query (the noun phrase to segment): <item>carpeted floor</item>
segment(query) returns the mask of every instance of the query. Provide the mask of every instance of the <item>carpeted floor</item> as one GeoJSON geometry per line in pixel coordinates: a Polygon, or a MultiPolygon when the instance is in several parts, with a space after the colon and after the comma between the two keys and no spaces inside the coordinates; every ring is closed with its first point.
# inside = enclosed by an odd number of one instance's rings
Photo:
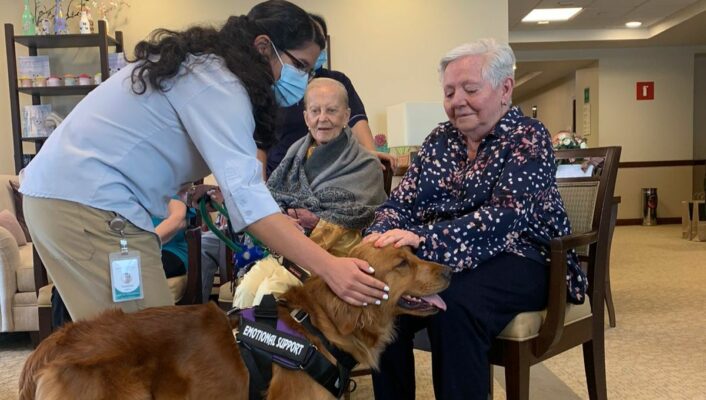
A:
{"type": "MultiPolygon", "coordinates": [[[[680,225],[650,227],[632,226],[617,227],[614,238],[611,268],[613,293],[617,315],[617,327],[606,330],[606,339],[608,395],[612,399],[642,400],[657,399],[706,399],[706,320],[704,316],[706,293],[706,243],[690,242],[680,238],[680,225]]],[[[531,399],[587,399],[582,353],[576,348],[532,368],[531,375],[531,399]]],[[[2,334],[0,338],[0,400],[15,400],[18,376],[23,362],[31,348],[28,335],[23,334],[2,334]]],[[[433,399],[429,353],[417,352],[417,399],[433,399]]],[[[360,378],[352,399],[373,399],[370,378],[360,378]]],[[[502,369],[496,369],[495,399],[505,399],[502,369]]]]}

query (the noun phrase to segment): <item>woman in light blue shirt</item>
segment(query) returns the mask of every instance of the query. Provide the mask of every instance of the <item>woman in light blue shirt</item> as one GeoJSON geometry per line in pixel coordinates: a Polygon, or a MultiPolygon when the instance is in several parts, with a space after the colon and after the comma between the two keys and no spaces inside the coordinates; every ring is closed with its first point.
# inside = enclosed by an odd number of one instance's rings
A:
{"type": "MultiPolygon", "coordinates": [[[[36,248],[74,320],[90,317],[107,308],[119,307],[129,311],[173,303],[161,265],[159,243],[149,216],[164,216],[170,196],[212,172],[222,190],[234,230],[246,229],[275,251],[321,276],[338,296],[352,304],[372,303],[384,297],[385,284],[368,275],[370,267],[365,261],[333,257],[308,240],[279,209],[262,180],[262,166],[256,158],[256,149],[269,147],[274,140],[273,130],[276,107],[295,103],[303,96],[308,77],[324,44],[324,39],[304,10],[283,0],[272,0],[256,5],[246,16],[230,17],[220,30],[198,26],[182,32],[159,30],[136,46],[134,62],[101,84],[80,102],[46,142],[41,151],[25,170],[21,190],[24,195],[25,213],[36,248]],[[108,224],[117,217],[127,221],[122,233],[130,250],[140,252],[143,299],[115,302],[117,279],[111,280],[110,253],[119,253],[121,233],[108,224]]],[[[133,271],[122,271],[128,283],[130,275],[133,271]]]]}

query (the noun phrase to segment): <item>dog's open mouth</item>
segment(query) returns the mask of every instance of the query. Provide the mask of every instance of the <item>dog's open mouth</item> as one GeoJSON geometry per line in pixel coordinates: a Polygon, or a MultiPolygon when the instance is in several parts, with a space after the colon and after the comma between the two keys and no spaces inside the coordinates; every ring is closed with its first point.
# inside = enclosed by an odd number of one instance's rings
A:
{"type": "Polygon", "coordinates": [[[435,294],[427,296],[418,297],[406,294],[401,296],[398,302],[398,306],[408,310],[426,312],[431,311],[446,310],[446,305],[439,295],[435,294]]]}

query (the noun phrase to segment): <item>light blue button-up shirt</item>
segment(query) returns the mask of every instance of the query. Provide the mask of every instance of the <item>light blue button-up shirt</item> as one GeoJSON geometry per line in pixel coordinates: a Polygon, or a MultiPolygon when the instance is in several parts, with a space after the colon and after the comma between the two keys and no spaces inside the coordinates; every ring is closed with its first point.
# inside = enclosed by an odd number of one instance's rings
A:
{"type": "Polygon", "coordinates": [[[239,230],[264,217],[280,211],[263,182],[260,163],[256,158],[256,146],[253,136],[255,124],[249,96],[237,77],[227,69],[222,59],[213,55],[188,58],[166,92],[150,90],[140,96],[131,90],[132,65],[121,70],[86,96],[57,128],[25,170],[20,191],[27,196],[68,200],[120,214],[142,229],[153,231],[150,215],[166,217],[168,200],[185,184],[202,178],[212,172],[223,192],[233,228],[239,230]]]}

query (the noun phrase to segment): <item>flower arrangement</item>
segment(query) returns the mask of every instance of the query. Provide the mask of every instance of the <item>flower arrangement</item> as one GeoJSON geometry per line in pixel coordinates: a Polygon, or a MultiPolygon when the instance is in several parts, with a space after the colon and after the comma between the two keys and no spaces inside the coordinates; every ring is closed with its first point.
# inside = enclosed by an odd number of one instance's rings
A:
{"type": "Polygon", "coordinates": [[[583,149],[588,147],[586,139],[574,133],[567,131],[559,131],[552,139],[552,146],[555,150],[566,149],[583,149]]]}
{"type": "Polygon", "coordinates": [[[389,152],[389,146],[388,148],[387,138],[385,134],[378,134],[374,136],[374,144],[378,152],[382,152],[387,153],[389,152]]]}

